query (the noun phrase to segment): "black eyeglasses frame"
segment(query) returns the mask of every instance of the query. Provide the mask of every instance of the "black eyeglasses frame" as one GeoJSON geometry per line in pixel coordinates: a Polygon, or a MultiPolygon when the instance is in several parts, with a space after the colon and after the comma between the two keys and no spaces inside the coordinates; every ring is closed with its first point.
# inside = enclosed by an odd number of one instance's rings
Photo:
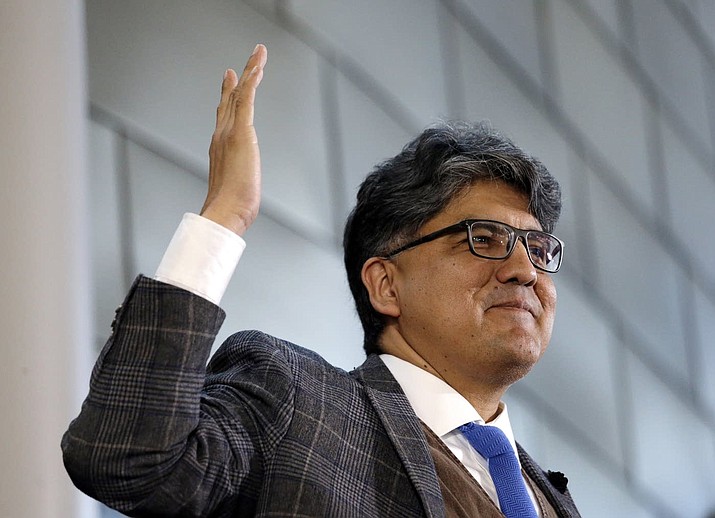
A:
{"type": "Polygon", "coordinates": [[[430,233],[406,244],[382,256],[383,259],[391,259],[401,253],[420,245],[434,240],[443,236],[453,234],[466,229],[470,252],[474,255],[481,258],[495,260],[503,260],[508,258],[516,248],[516,242],[521,241],[527,251],[527,256],[534,267],[541,271],[548,273],[555,273],[559,271],[562,263],[564,246],[564,242],[552,234],[538,230],[526,230],[517,228],[500,221],[483,219],[466,219],[457,223],[430,233]],[[489,223],[502,225],[509,229],[514,235],[513,245],[504,257],[494,257],[482,255],[475,250],[472,235],[472,225],[475,223],[489,223]],[[560,246],[560,252],[557,267],[553,270],[548,270],[536,264],[532,257],[527,244],[527,236],[531,233],[543,234],[556,240],[560,246]]]}

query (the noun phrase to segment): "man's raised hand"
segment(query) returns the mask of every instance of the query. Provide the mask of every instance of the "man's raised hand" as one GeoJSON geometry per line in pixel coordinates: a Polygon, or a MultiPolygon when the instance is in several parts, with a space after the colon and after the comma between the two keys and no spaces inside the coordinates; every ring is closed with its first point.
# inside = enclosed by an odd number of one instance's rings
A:
{"type": "Polygon", "coordinates": [[[267,48],[259,43],[250,57],[240,77],[231,69],[226,71],[222,84],[221,97],[216,116],[216,126],[211,142],[209,153],[210,161],[208,191],[201,215],[218,223],[241,236],[257,217],[260,201],[261,175],[260,154],[256,133],[253,125],[255,92],[263,76],[263,70],[267,60],[267,48]]]}

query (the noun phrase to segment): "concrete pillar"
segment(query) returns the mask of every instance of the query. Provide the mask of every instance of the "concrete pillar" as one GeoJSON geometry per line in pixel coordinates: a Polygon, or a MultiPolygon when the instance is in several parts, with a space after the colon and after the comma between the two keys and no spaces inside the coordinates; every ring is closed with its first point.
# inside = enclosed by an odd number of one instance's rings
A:
{"type": "Polygon", "coordinates": [[[60,438],[71,417],[77,413],[87,382],[91,350],[86,169],[86,112],[84,4],[78,0],[3,0],[0,4],[0,421],[0,516],[18,518],[70,518],[95,516],[97,507],[73,488],[61,463],[60,438]]]}

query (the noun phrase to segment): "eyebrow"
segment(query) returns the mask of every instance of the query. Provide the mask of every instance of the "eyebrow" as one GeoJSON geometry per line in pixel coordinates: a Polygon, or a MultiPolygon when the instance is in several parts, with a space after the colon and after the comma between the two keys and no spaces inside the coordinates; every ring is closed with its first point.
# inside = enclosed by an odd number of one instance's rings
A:
{"type": "Polygon", "coordinates": [[[529,231],[533,231],[546,232],[541,226],[540,222],[537,220],[535,220],[534,226],[527,226],[523,227],[512,224],[497,218],[486,216],[465,216],[453,223],[456,224],[466,220],[489,221],[493,221],[505,224],[521,230],[529,231]]]}

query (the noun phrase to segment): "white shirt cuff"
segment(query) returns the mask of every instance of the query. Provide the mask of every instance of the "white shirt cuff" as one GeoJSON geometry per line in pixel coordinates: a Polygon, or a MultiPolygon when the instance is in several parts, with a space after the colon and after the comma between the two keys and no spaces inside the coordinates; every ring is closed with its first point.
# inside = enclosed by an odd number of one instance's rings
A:
{"type": "Polygon", "coordinates": [[[224,227],[208,219],[192,213],[185,213],[163,257],[154,277],[157,280],[185,289],[218,305],[228,285],[246,245],[245,241],[238,235],[224,227]]]}

